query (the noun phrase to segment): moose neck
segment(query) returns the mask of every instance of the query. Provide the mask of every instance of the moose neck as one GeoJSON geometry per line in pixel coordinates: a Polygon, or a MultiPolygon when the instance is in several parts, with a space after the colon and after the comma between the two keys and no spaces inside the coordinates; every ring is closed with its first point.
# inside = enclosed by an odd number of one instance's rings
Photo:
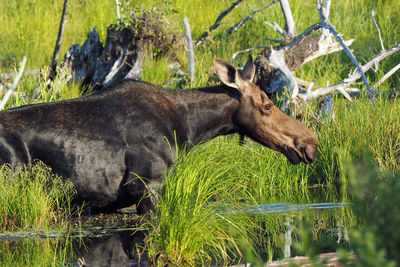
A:
{"type": "Polygon", "coordinates": [[[184,118],[186,125],[188,142],[194,145],[204,140],[208,140],[220,135],[225,135],[239,131],[233,122],[233,118],[235,113],[239,107],[240,95],[236,89],[221,85],[219,86],[189,90],[182,92],[180,104],[184,106],[186,111],[184,118]]]}

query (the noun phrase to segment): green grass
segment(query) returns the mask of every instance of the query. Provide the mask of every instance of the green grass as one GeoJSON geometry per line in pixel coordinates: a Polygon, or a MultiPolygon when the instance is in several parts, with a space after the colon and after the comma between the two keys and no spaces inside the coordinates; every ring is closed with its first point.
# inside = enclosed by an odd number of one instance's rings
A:
{"type": "MultiPolygon", "coordinates": [[[[179,155],[178,162],[167,175],[167,179],[157,212],[148,226],[151,231],[147,243],[150,254],[161,264],[170,261],[176,264],[205,264],[221,261],[229,262],[241,259],[274,259],[283,252],[275,248],[281,240],[284,218],[271,216],[248,217],[243,214],[216,213],[222,208],[240,210],[243,205],[255,205],[259,203],[290,202],[297,203],[351,201],[353,197],[350,187],[347,159],[351,158],[356,164],[364,164],[363,150],[365,146],[370,150],[373,160],[380,171],[390,171],[397,175],[400,170],[400,110],[399,99],[377,97],[377,106],[373,106],[369,99],[361,96],[352,103],[335,96],[334,101],[335,119],[315,123],[311,114],[319,112],[316,101],[302,106],[303,120],[317,134],[319,145],[316,162],[311,165],[290,165],[284,156],[248,140],[244,146],[239,145],[237,136],[221,137],[196,147],[192,150],[179,155]]],[[[37,69],[49,64],[55,43],[63,0],[49,1],[27,1],[0,2],[0,72],[13,71],[16,66],[13,57],[21,59],[23,55],[28,55],[28,69],[37,69]]],[[[264,24],[265,21],[283,23],[283,17],[278,4],[254,16],[245,26],[233,33],[214,40],[213,37],[221,33],[250,12],[248,8],[257,9],[268,3],[260,1],[244,1],[227,16],[217,30],[211,33],[208,41],[195,46],[196,73],[194,82],[186,84],[184,88],[197,87],[213,83],[212,59],[216,57],[229,59],[235,51],[260,45],[272,45],[264,38],[280,38],[275,32],[264,24]]],[[[350,0],[346,1],[333,1],[329,20],[343,35],[345,40],[354,38],[353,51],[358,60],[364,63],[380,52],[379,38],[369,13],[374,9],[387,48],[399,41],[400,7],[396,0],[377,1],[369,0],[350,0]]],[[[197,37],[213,23],[220,12],[230,5],[230,0],[218,1],[218,6],[205,0],[195,1],[169,0],[158,2],[151,0],[123,1],[122,13],[127,21],[128,11],[132,9],[140,16],[143,8],[150,14],[161,18],[165,28],[183,34],[182,18],[187,17],[191,26],[193,38],[197,37]]],[[[65,53],[70,44],[78,42],[82,44],[90,27],[95,26],[99,32],[101,40],[105,40],[107,24],[116,22],[115,1],[81,1],[71,2],[60,56],[65,53]]],[[[17,89],[17,94],[10,99],[7,108],[37,102],[45,102],[81,96],[80,83],[65,84],[65,74],[60,73],[49,91],[40,77],[24,77],[17,89]]],[[[307,63],[295,75],[307,81],[317,78],[317,86],[325,86],[328,81],[331,85],[345,78],[354,67],[346,55],[340,52],[307,63]]],[[[188,71],[187,55],[183,43],[178,43],[167,56],[154,59],[150,50],[144,61],[143,80],[160,85],[168,85],[173,75],[168,69],[170,62],[179,61],[184,71],[188,71]]],[[[315,4],[312,0],[292,0],[291,5],[298,33],[319,20],[316,9],[304,3],[315,4]]],[[[51,208],[55,204],[51,201],[44,205],[50,218],[36,217],[26,224],[16,219],[7,219],[9,229],[20,227],[36,227],[33,222],[42,220],[47,223],[61,217],[51,208]]],[[[373,84],[400,61],[400,55],[396,54],[385,60],[379,66],[379,71],[367,71],[367,78],[373,84]]],[[[325,217],[332,227],[339,225],[350,228],[356,220],[353,213],[347,209],[334,215],[335,218],[325,217]]],[[[380,86],[379,90],[398,89],[400,77],[398,72],[380,86]]],[[[23,200],[14,203],[20,211],[37,209],[33,204],[22,204],[23,200]]],[[[13,176],[9,170],[5,169],[0,174],[3,180],[1,186],[13,176]]],[[[4,207],[13,202],[0,195],[0,205],[4,207]]],[[[244,62],[248,54],[238,56],[234,63],[244,62]]],[[[25,184],[7,191],[28,190],[25,184]]],[[[46,190],[36,196],[48,195],[46,190]]]]}
{"type": "MultiPolygon", "coordinates": [[[[378,106],[374,107],[371,101],[367,98],[356,100],[348,111],[349,103],[337,97],[334,102],[335,119],[318,126],[310,121],[308,123],[315,128],[320,145],[316,162],[311,165],[291,165],[284,156],[249,140],[243,147],[239,145],[237,136],[221,137],[198,146],[182,156],[168,176],[160,202],[159,212],[155,218],[156,229],[150,237],[151,243],[157,243],[160,251],[168,255],[161,258],[180,262],[195,258],[189,251],[202,251],[201,255],[214,255],[217,245],[199,249],[196,244],[205,244],[205,240],[212,242],[210,236],[214,237],[216,241],[225,239],[215,234],[209,234],[205,229],[222,233],[217,227],[224,224],[211,218],[219,219],[215,214],[222,203],[231,203],[229,209],[240,210],[242,205],[256,205],[260,203],[280,203],[347,202],[351,201],[351,193],[348,189],[349,181],[345,160],[349,157],[360,164],[364,163],[362,146],[368,146],[380,169],[399,171],[398,164],[400,157],[399,141],[400,134],[397,130],[400,125],[400,108],[396,101],[388,98],[377,98],[378,106]],[[317,195],[309,191],[310,186],[317,190],[317,195]],[[382,114],[393,114],[381,119],[382,114]],[[237,201],[242,199],[247,200],[244,204],[237,201]],[[205,248],[209,248],[209,254],[203,252],[205,248]],[[217,199],[217,202],[208,203],[212,199],[217,199]],[[208,222],[213,226],[208,228],[208,222]],[[376,112],[369,112],[372,108],[376,112]],[[198,233],[198,228],[203,230],[198,233]]],[[[252,237],[247,242],[253,244],[253,250],[271,260],[282,253],[274,249],[278,243],[279,233],[282,229],[282,218],[263,216],[249,221],[236,214],[229,218],[229,222],[238,227],[242,227],[248,231],[247,235],[252,237]]],[[[355,219],[351,211],[347,210],[337,214],[337,220],[330,220],[332,229],[337,225],[348,227],[354,225],[355,219]]],[[[240,250],[234,256],[241,257],[240,250]]],[[[235,243],[231,243],[230,247],[235,247],[235,243]]],[[[236,243],[242,239],[235,239],[236,243]]]]}
{"type": "Polygon", "coordinates": [[[3,266],[64,266],[70,263],[69,259],[72,258],[70,245],[70,241],[68,238],[46,239],[25,238],[17,241],[13,240],[14,241],[9,240],[0,242],[0,265],[3,266]]]}
{"type": "MultiPolygon", "coordinates": [[[[22,1],[0,1],[0,23],[2,26],[0,30],[0,41],[2,44],[0,48],[0,70],[9,66],[14,57],[21,60],[24,55],[28,56],[27,69],[38,69],[45,65],[50,65],[53,51],[55,46],[64,0],[24,0],[22,1]]],[[[105,40],[106,30],[106,25],[110,23],[115,23],[116,19],[116,15],[114,7],[116,1],[98,1],[94,3],[90,1],[69,2],[68,14],[66,18],[65,31],[60,53],[61,58],[72,43],[82,43],[86,38],[87,33],[91,27],[96,27],[102,40],[105,40]]]]}
{"type": "Polygon", "coordinates": [[[74,191],[71,183],[65,183],[58,177],[51,173],[51,170],[42,163],[38,161],[26,166],[22,166],[19,170],[13,170],[7,165],[3,165],[0,169],[0,216],[1,220],[0,227],[0,232],[18,230],[45,230],[52,225],[61,225],[71,214],[70,204],[74,191]]]}
{"type": "Polygon", "coordinates": [[[358,227],[347,228],[350,241],[346,246],[341,245],[326,239],[319,240],[311,238],[309,226],[305,228],[296,247],[299,252],[308,255],[314,264],[312,266],[325,266],[316,261],[318,255],[323,252],[322,248],[327,247],[335,248],[340,256],[341,265],[346,266],[397,266],[400,261],[398,253],[400,245],[400,234],[398,227],[400,216],[398,205],[392,205],[399,201],[400,175],[396,174],[391,171],[382,171],[373,159],[372,153],[366,147],[362,151],[363,164],[355,163],[351,156],[347,157],[343,162],[346,167],[345,171],[351,185],[352,193],[352,210],[357,217],[359,222],[358,227]]]}
{"type": "MultiPolygon", "coordinates": [[[[229,262],[231,255],[240,255],[239,244],[240,239],[249,242],[251,233],[250,228],[252,224],[248,217],[237,214],[226,214],[215,211],[227,208],[218,201],[211,201],[223,194],[227,184],[236,185],[237,177],[231,176],[229,180],[225,179],[227,173],[231,172],[231,168],[225,164],[220,163],[222,168],[210,168],[214,163],[211,153],[209,159],[197,162],[198,168],[193,168],[191,159],[196,161],[196,149],[187,153],[186,157],[180,157],[176,166],[168,175],[163,189],[163,193],[155,219],[150,225],[152,229],[149,237],[149,248],[153,257],[161,263],[169,260],[177,264],[210,264],[215,261],[220,262],[229,262]]],[[[235,206],[238,202],[231,198],[231,206],[235,206]]]]}

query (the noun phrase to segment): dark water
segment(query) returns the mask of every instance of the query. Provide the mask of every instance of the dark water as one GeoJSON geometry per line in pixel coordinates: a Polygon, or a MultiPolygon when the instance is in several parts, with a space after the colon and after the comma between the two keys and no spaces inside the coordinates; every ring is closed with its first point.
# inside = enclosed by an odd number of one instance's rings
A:
{"type": "Polygon", "coordinates": [[[150,262],[145,255],[141,253],[144,242],[145,235],[143,232],[123,231],[114,231],[85,237],[71,236],[57,240],[53,238],[49,243],[48,239],[36,237],[23,238],[19,237],[4,237],[0,238],[0,266],[83,266],[140,266],[150,266],[150,262]],[[50,249],[51,253],[47,253],[50,249]]]}
{"type": "MultiPolygon", "coordinates": [[[[89,266],[149,266],[150,263],[143,251],[145,236],[145,232],[113,229],[98,229],[89,234],[86,231],[85,235],[73,234],[61,237],[57,236],[22,236],[0,235],[0,266],[20,266],[27,265],[34,266],[38,265],[55,266],[89,266]]],[[[269,220],[277,218],[272,225],[266,225],[266,228],[272,228],[278,224],[281,231],[273,234],[284,235],[284,242],[279,249],[279,257],[287,257],[291,256],[292,239],[293,233],[296,229],[296,223],[294,218],[302,216],[310,217],[311,221],[332,220],[327,218],[334,218],[349,205],[345,203],[324,203],[302,204],[274,203],[245,206],[240,212],[244,212],[252,216],[261,216],[269,220]]],[[[327,221],[326,226],[328,231],[336,233],[334,238],[341,239],[344,235],[338,227],[336,222],[331,224],[327,221]]],[[[238,210],[225,210],[221,212],[234,213],[238,210]]]]}

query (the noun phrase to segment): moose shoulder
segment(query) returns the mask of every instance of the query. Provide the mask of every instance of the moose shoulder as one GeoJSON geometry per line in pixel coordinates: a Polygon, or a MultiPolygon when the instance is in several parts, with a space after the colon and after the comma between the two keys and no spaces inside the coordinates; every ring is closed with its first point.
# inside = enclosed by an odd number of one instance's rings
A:
{"type": "Polygon", "coordinates": [[[112,88],[86,97],[57,102],[25,106],[0,112],[0,164],[9,163],[13,166],[39,159],[51,167],[55,173],[71,180],[77,189],[76,201],[89,203],[95,211],[110,212],[136,203],[138,213],[148,212],[154,208],[150,198],[143,198],[147,193],[162,183],[164,174],[172,163],[171,155],[175,146],[179,147],[186,143],[193,144],[218,136],[237,132],[284,154],[293,165],[300,162],[311,163],[316,156],[317,142],[315,135],[300,122],[286,115],[273,105],[265,93],[252,83],[254,72],[253,61],[249,59],[241,74],[231,63],[217,58],[214,62],[217,74],[223,85],[190,90],[168,90],[144,82],[125,80],[112,88]],[[146,187],[137,176],[144,177],[148,183],[146,187]]]}

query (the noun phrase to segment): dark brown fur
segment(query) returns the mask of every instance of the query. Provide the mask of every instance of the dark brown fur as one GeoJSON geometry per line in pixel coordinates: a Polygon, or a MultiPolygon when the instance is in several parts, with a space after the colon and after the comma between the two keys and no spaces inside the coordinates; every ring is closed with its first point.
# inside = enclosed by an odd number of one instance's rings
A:
{"type": "Polygon", "coordinates": [[[50,103],[25,106],[0,112],[0,163],[10,163],[13,167],[38,159],[49,165],[55,173],[71,180],[77,190],[76,201],[89,203],[96,211],[109,212],[134,204],[138,204],[138,212],[143,213],[154,209],[150,198],[141,199],[148,193],[147,189],[154,190],[162,184],[164,175],[172,163],[171,155],[175,154],[174,148],[185,144],[193,145],[216,136],[238,132],[248,136],[258,142],[283,153],[294,165],[302,161],[309,163],[313,161],[316,153],[317,142],[315,136],[300,122],[286,115],[276,108],[264,93],[250,81],[254,75],[254,66],[251,61],[246,65],[242,76],[230,63],[217,59],[215,63],[218,76],[224,84],[220,86],[182,91],[169,90],[142,82],[126,80],[113,87],[87,97],[50,103]],[[137,176],[148,179],[147,188],[137,176]]]}

